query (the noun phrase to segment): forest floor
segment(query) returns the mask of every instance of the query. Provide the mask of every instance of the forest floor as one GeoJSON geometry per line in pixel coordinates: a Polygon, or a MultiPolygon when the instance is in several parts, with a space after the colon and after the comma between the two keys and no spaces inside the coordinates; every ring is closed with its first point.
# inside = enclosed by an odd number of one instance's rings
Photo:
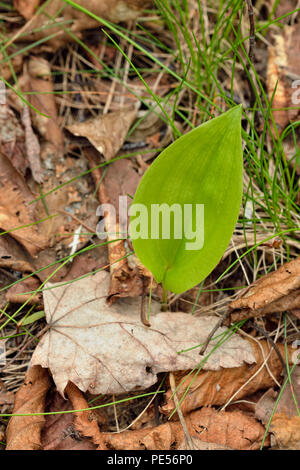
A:
{"type": "Polygon", "coordinates": [[[299,1],[132,0],[122,1],[18,0],[0,3],[0,449],[179,449],[300,449],[300,369],[296,361],[300,350],[300,260],[299,256],[300,54],[299,1]],[[244,166],[243,197],[239,217],[230,243],[217,266],[199,285],[179,295],[169,292],[164,300],[162,287],[136,257],[130,240],[116,237],[120,221],[119,196],[130,203],[142,177],[161,151],[182,135],[241,103],[244,166]],[[112,204],[117,210],[106,239],[98,238],[99,204],[112,204]]]}

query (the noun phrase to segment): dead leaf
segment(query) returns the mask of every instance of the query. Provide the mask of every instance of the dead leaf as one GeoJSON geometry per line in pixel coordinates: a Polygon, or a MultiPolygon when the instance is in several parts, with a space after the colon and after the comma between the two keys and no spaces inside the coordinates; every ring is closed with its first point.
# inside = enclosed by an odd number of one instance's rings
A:
{"type": "MultiPolygon", "coordinates": [[[[80,411],[75,413],[74,427],[84,436],[92,438],[93,443],[97,445],[97,450],[107,450],[107,449],[103,435],[101,433],[96,420],[91,411],[80,411]]],[[[74,384],[69,383],[66,388],[66,393],[72,404],[73,409],[76,410],[84,409],[88,408],[88,404],[81,392],[74,384]]]]}
{"type": "MultiPolygon", "coordinates": [[[[63,394],[68,381],[74,383],[82,391],[88,390],[94,394],[124,393],[133,390],[144,389],[156,383],[158,373],[163,371],[184,370],[195,366],[201,359],[198,349],[178,355],[177,351],[193,347],[204,341],[218,319],[211,317],[198,318],[182,313],[159,312],[160,305],[152,300],[151,309],[151,328],[145,327],[139,319],[140,299],[122,299],[108,308],[105,301],[109,285],[109,274],[102,271],[92,276],[66,286],[55,285],[55,289],[44,290],[44,300],[46,316],[50,329],[43,337],[33,355],[32,364],[39,364],[50,369],[58,389],[63,394]]],[[[205,369],[217,370],[223,367],[237,367],[246,362],[252,364],[255,360],[251,346],[248,342],[235,335],[210,356],[204,366],[205,369]]],[[[209,344],[208,352],[213,346],[214,341],[209,344]]],[[[219,334],[227,329],[221,327],[219,334]]]]}
{"type": "Polygon", "coordinates": [[[14,8],[19,11],[19,12],[24,18],[28,20],[34,15],[35,11],[39,5],[40,1],[41,0],[14,0],[14,8]]]}
{"type": "MultiPolygon", "coordinates": [[[[255,356],[256,363],[250,365],[244,364],[239,367],[229,368],[225,368],[218,370],[205,370],[197,371],[187,374],[187,372],[175,374],[178,398],[180,399],[187,390],[187,393],[180,406],[184,415],[202,406],[220,405],[224,405],[231,399],[238,400],[246,396],[252,395],[256,391],[270,387],[274,385],[274,379],[280,379],[282,369],[282,365],[276,353],[273,349],[267,362],[268,369],[263,363],[270,352],[270,346],[264,339],[260,343],[261,349],[255,341],[251,341],[251,346],[255,356]]],[[[172,392],[170,388],[165,395],[166,404],[161,407],[161,411],[168,416],[174,411],[175,407],[172,397],[172,392]]],[[[284,353],[284,346],[279,344],[277,346],[284,353]]],[[[291,356],[294,351],[290,347],[289,352],[291,356]]]]}
{"type": "Polygon", "coordinates": [[[33,131],[31,124],[30,115],[28,106],[24,106],[22,117],[22,122],[24,126],[25,130],[25,143],[27,155],[32,173],[33,178],[37,183],[41,183],[43,179],[43,175],[41,167],[40,154],[40,147],[39,142],[36,136],[33,131]]]}
{"type": "MultiPolygon", "coordinates": [[[[24,383],[18,391],[16,395],[15,403],[13,412],[18,414],[29,413],[40,413],[44,412],[45,398],[51,383],[49,375],[47,370],[43,369],[39,366],[35,366],[30,368],[25,377],[24,383]]],[[[44,416],[13,416],[10,420],[7,429],[7,450],[40,450],[40,438],[41,430],[45,421],[44,416]]]]}
{"type": "Polygon", "coordinates": [[[115,156],[122,146],[125,140],[127,134],[137,114],[138,105],[135,104],[124,108],[118,111],[109,113],[104,115],[100,115],[96,118],[92,118],[84,122],[80,122],[65,126],[69,131],[76,136],[86,137],[100,154],[103,154],[106,160],[110,160],[115,156]]]}
{"type": "Polygon", "coordinates": [[[6,298],[7,302],[18,303],[28,302],[30,305],[37,304],[41,306],[42,301],[40,292],[32,297],[32,294],[26,294],[26,292],[30,292],[35,290],[39,288],[40,284],[37,278],[33,277],[29,277],[23,281],[22,280],[10,288],[6,292],[6,298]]]}
{"type": "Polygon", "coordinates": [[[14,239],[10,236],[6,234],[0,236],[0,267],[6,268],[24,273],[27,272],[31,272],[34,270],[31,264],[29,256],[14,239]]]}
{"type": "MultiPolygon", "coordinates": [[[[61,0],[52,0],[46,6],[41,14],[40,14],[32,21],[28,25],[24,30],[29,33],[28,38],[32,41],[45,37],[49,35],[49,26],[51,29],[51,34],[58,33],[55,37],[47,42],[55,49],[65,44],[65,42],[72,41],[72,37],[66,33],[65,34],[59,26],[50,26],[54,21],[57,22],[59,17],[59,22],[67,23],[71,24],[71,32],[80,36],[80,32],[86,29],[95,28],[99,27],[99,22],[69,5],[67,5],[61,0]],[[54,18],[53,22],[48,18],[54,18]]],[[[142,9],[151,4],[149,0],[112,0],[102,0],[100,3],[99,0],[77,0],[77,3],[99,17],[115,23],[128,21],[136,19],[142,9]]],[[[24,40],[24,35],[21,39],[24,40]]]]}
{"type": "Polygon", "coordinates": [[[34,107],[46,116],[41,115],[34,110],[31,110],[31,118],[34,125],[43,137],[53,145],[57,152],[63,154],[64,144],[63,132],[59,126],[53,85],[50,64],[44,59],[40,57],[31,57],[25,69],[22,79],[22,87],[25,92],[35,92],[29,95],[29,100],[32,106],[34,107]]]}
{"type": "MultiPolygon", "coordinates": [[[[43,450],[95,450],[96,446],[92,443],[90,439],[83,436],[75,429],[74,422],[74,413],[65,413],[61,414],[45,415],[45,422],[41,434],[41,446],[43,450]]],[[[54,390],[51,390],[47,396],[45,411],[48,412],[61,412],[73,410],[71,401],[63,399],[60,394],[54,390]]]]}
{"type": "MultiPolygon", "coordinates": [[[[219,412],[212,408],[203,408],[190,414],[186,418],[186,424],[191,437],[205,443],[213,444],[239,450],[252,450],[259,449],[265,430],[265,428],[252,417],[246,415],[238,411],[230,412],[219,412]]],[[[179,422],[168,422],[154,428],[148,428],[135,431],[127,431],[117,434],[103,434],[106,443],[111,448],[118,450],[165,450],[182,449],[182,444],[184,437],[183,428],[179,422]]],[[[265,445],[269,445],[269,439],[266,439],[265,445]]]]}
{"type": "Polygon", "coordinates": [[[11,405],[14,403],[15,397],[15,393],[7,390],[5,385],[0,378],[0,405],[11,405]]]}
{"type": "Polygon", "coordinates": [[[12,237],[22,244],[26,248],[30,255],[34,255],[46,247],[47,241],[43,235],[40,224],[33,224],[39,220],[35,204],[29,204],[35,198],[27,186],[22,176],[18,174],[9,161],[4,155],[0,153],[0,227],[6,231],[10,231],[12,237]],[[25,228],[18,228],[23,225],[30,225],[25,228]],[[19,230],[11,231],[12,230],[17,228],[19,230]]]}
{"type": "Polygon", "coordinates": [[[272,419],[270,429],[274,435],[276,443],[279,449],[300,450],[300,366],[296,366],[291,376],[292,387],[288,382],[281,396],[274,415],[272,419]],[[295,402],[295,400],[297,403],[297,407],[295,402]]]}
{"type": "Polygon", "coordinates": [[[255,417],[260,420],[263,424],[267,424],[272,414],[276,400],[277,393],[275,392],[273,388],[269,388],[261,397],[255,406],[255,417]]]}
{"type": "Polygon", "coordinates": [[[283,413],[276,413],[273,417],[272,422],[270,427],[270,431],[274,433],[277,445],[279,449],[284,450],[300,450],[300,416],[294,416],[289,418],[283,413]]]}
{"type": "Polygon", "coordinates": [[[282,266],[276,271],[262,277],[251,286],[244,296],[232,302],[229,306],[231,313],[231,317],[233,321],[239,321],[243,319],[266,315],[278,312],[291,311],[300,307],[300,257],[299,257],[282,266]]]}
{"type": "Polygon", "coordinates": [[[24,176],[28,165],[28,163],[25,146],[25,136],[24,129],[21,123],[17,118],[14,112],[6,105],[0,105],[0,150],[10,161],[14,168],[24,176]]]}

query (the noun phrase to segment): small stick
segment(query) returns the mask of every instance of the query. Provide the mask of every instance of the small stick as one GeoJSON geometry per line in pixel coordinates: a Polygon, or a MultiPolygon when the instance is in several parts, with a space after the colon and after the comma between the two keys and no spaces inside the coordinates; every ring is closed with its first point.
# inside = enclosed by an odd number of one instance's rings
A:
{"type": "Polygon", "coordinates": [[[287,366],[277,346],[273,340],[268,334],[267,332],[255,324],[253,323],[255,322],[250,321],[249,324],[252,327],[257,331],[262,334],[269,343],[270,343],[277,354],[280,361],[283,367],[283,371],[284,369],[288,374],[287,366]]]}
{"type": "Polygon", "coordinates": [[[171,371],[169,375],[170,386],[172,391],[173,397],[174,402],[179,419],[183,429],[188,449],[191,450],[195,450],[194,446],[193,441],[187,428],[182,411],[180,407],[178,398],[176,392],[176,386],[174,374],[171,371]]]}
{"type": "Polygon", "coordinates": [[[250,27],[249,44],[249,48],[248,55],[251,62],[253,62],[254,57],[255,37],[255,30],[254,15],[252,2],[251,0],[247,0],[248,12],[249,21],[250,27]]]}
{"type": "MultiPolygon", "coordinates": [[[[248,9],[248,13],[250,29],[249,40],[249,46],[248,55],[250,62],[250,63],[246,62],[246,66],[248,73],[250,69],[250,65],[253,64],[254,57],[255,39],[255,30],[254,15],[252,1],[250,0],[246,0],[248,9]]],[[[255,93],[252,86],[251,82],[247,74],[246,75],[246,76],[249,88],[250,94],[251,107],[253,107],[256,100],[255,93]]]]}
{"type": "Polygon", "coordinates": [[[203,355],[207,348],[216,331],[222,326],[224,322],[228,315],[228,313],[226,313],[222,315],[214,327],[211,331],[206,340],[199,353],[199,355],[203,355]]]}

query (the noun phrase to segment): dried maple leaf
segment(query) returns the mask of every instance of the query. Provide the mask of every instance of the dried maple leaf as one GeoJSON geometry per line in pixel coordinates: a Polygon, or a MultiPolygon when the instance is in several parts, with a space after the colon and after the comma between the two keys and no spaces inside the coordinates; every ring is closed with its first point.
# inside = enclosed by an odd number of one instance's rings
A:
{"type": "Polygon", "coordinates": [[[244,296],[232,302],[229,306],[231,313],[231,317],[233,321],[238,321],[242,319],[271,314],[276,312],[289,311],[300,308],[300,257],[282,265],[278,270],[264,276],[253,284],[244,296]]]}
{"type": "MultiPolygon", "coordinates": [[[[275,351],[271,349],[267,342],[262,340],[259,346],[255,341],[251,341],[252,349],[255,355],[256,363],[251,365],[245,364],[239,367],[229,368],[225,368],[218,371],[207,371],[203,370],[199,372],[177,374],[176,384],[178,388],[177,393],[179,400],[187,390],[187,394],[181,404],[181,409],[184,415],[202,406],[213,405],[222,405],[226,403],[231,399],[237,400],[254,393],[259,390],[267,388],[274,385],[274,378],[279,380],[282,370],[282,365],[275,351]],[[271,353],[265,366],[265,360],[271,351],[271,353]]],[[[166,400],[166,404],[161,407],[161,411],[168,416],[174,411],[175,407],[172,397],[172,392],[170,388],[165,395],[166,400]]],[[[284,346],[280,344],[276,346],[284,353],[284,346]]],[[[292,357],[293,350],[291,348],[289,352],[292,357]]]]}
{"type": "Polygon", "coordinates": [[[126,136],[136,116],[139,104],[138,103],[128,107],[124,107],[118,111],[109,113],[104,115],[100,115],[96,118],[92,118],[84,122],[80,122],[65,126],[69,131],[76,136],[86,137],[100,154],[103,154],[106,160],[112,159],[117,153],[124,143],[126,136]]]}
{"type": "MultiPolygon", "coordinates": [[[[180,355],[176,352],[196,346],[204,341],[218,319],[211,317],[198,318],[184,313],[158,312],[160,305],[152,300],[151,311],[151,328],[144,327],[139,318],[140,299],[121,299],[108,308],[105,302],[109,284],[109,274],[102,271],[92,276],[66,286],[52,285],[50,289],[44,291],[44,300],[46,316],[50,329],[41,340],[32,357],[32,364],[39,364],[50,369],[58,389],[63,394],[68,381],[77,385],[81,391],[89,390],[93,394],[123,393],[132,390],[144,389],[156,383],[158,373],[163,371],[182,370],[196,366],[201,359],[198,348],[180,355]]],[[[205,369],[217,370],[223,367],[237,367],[246,362],[250,364],[255,361],[251,345],[236,334],[214,352],[203,365],[205,369]]],[[[208,351],[213,347],[215,340],[209,344],[208,351]]],[[[221,328],[218,333],[225,332],[226,328],[221,328]]]]}
{"type": "MultiPolygon", "coordinates": [[[[30,368],[25,377],[24,383],[18,391],[16,395],[15,403],[13,412],[18,414],[39,413],[43,413],[44,409],[46,393],[50,387],[51,381],[47,370],[43,369],[39,366],[35,366],[30,368]]],[[[40,439],[41,430],[45,421],[45,417],[41,415],[39,416],[13,416],[10,420],[7,429],[7,450],[41,450],[40,439]]]]}

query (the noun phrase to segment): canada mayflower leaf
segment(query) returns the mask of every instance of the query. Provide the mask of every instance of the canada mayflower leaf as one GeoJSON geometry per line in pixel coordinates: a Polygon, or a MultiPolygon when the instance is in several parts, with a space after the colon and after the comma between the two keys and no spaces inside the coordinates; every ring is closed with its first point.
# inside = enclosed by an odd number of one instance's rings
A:
{"type": "Polygon", "coordinates": [[[237,221],[242,197],[242,176],[243,166],[241,136],[241,106],[237,106],[218,117],[206,122],[178,139],[161,153],[144,175],[137,189],[131,208],[130,233],[135,251],[139,259],[153,274],[157,282],[162,282],[164,288],[179,293],[191,288],[203,280],[213,269],[219,261],[228,245],[237,221]]]}

